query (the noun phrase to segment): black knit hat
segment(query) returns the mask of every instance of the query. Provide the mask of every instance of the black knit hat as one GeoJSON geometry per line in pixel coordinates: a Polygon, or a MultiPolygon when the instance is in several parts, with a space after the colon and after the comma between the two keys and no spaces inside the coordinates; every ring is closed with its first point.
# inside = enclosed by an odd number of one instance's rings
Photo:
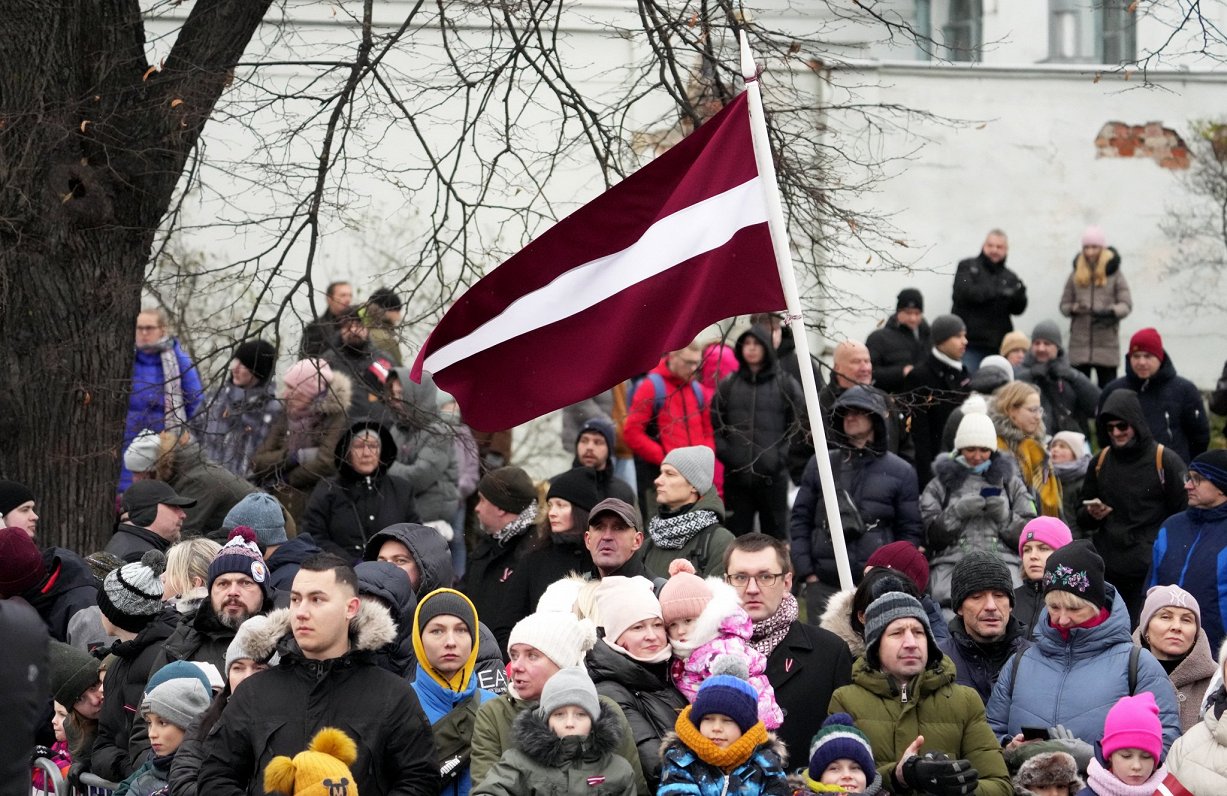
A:
{"type": "Polygon", "coordinates": [[[518,515],[538,498],[534,485],[525,471],[519,467],[505,466],[491,471],[480,479],[477,492],[489,502],[503,511],[518,515]]]}
{"type": "Polygon", "coordinates": [[[924,300],[923,295],[920,290],[913,288],[904,288],[899,293],[897,297],[897,302],[896,311],[907,309],[917,309],[923,312],[924,308],[924,300]]]}
{"type": "Polygon", "coordinates": [[[50,670],[49,678],[52,696],[54,700],[70,710],[80,697],[90,688],[99,682],[100,661],[89,653],[71,645],[52,639],[49,648],[50,670]]]}
{"type": "Polygon", "coordinates": [[[592,469],[585,467],[576,467],[555,477],[551,482],[546,499],[557,498],[568,501],[572,505],[585,511],[590,511],[601,499],[597,486],[595,473],[592,469]]]}
{"type": "Polygon", "coordinates": [[[401,310],[403,305],[401,300],[392,289],[385,287],[381,287],[372,293],[368,302],[385,310],[397,311],[401,310]]]}
{"type": "Polygon", "coordinates": [[[26,502],[36,501],[36,497],[28,487],[18,482],[0,479],[0,515],[7,514],[26,502]]]}
{"type": "Polygon", "coordinates": [[[1189,466],[1189,470],[1197,473],[1217,487],[1221,491],[1227,494],[1227,450],[1221,449],[1207,451],[1197,456],[1189,466]]]}
{"type": "Polygon", "coordinates": [[[957,612],[963,601],[972,594],[982,591],[1000,591],[1007,594],[1012,608],[1015,602],[1014,587],[1009,570],[1003,561],[987,551],[974,551],[965,555],[963,559],[956,564],[951,575],[951,608],[957,612]]]}
{"type": "Polygon", "coordinates": [[[1053,591],[1065,591],[1087,600],[1099,608],[1105,607],[1106,599],[1104,575],[1105,565],[1089,540],[1076,540],[1053,552],[1046,561],[1043,582],[1043,590],[1045,595],[1053,591]]]}
{"type": "Polygon", "coordinates": [[[417,609],[417,632],[421,633],[431,619],[441,615],[455,616],[465,622],[476,644],[479,632],[477,616],[473,606],[464,596],[451,589],[438,589],[424,596],[417,609]]]}
{"type": "Polygon", "coordinates": [[[265,383],[272,377],[276,360],[276,350],[273,345],[263,340],[249,340],[236,347],[234,354],[234,358],[250,371],[259,382],[265,383]]]}

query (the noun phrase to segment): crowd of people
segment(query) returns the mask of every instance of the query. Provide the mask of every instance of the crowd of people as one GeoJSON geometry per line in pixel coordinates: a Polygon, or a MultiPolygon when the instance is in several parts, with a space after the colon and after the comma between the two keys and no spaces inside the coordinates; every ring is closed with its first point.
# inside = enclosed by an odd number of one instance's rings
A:
{"type": "MultiPolygon", "coordinates": [[[[665,353],[653,370],[561,412],[569,469],[543,479],[514,464],[510,432],[477,433],[428,377],[412,382],[398,345],[401,299],[382,287],[356,306],[350,283],[330,284],[325,311],[304,329],[298,359],[279,375],[277,349],[261,339],[237,344],[223,383],[208,390],[158,309],[140,312],[114,533],[98,552],[48,546],[37,516],[52,487],[0,480],[0,624],[13,650],[28,651],[39,677],[7,672],[13,750],[34,744],[75,785],[88,773],[124,796],[263,793],[482,794],[1075,794],[1227,793],[1227,687],[1227,450],[1212,448],[1206,406],[1194,385],[1178,375],[1157,329],[1138,330],[1121,353],[1120,322],[1133,309],[1119,254],[1095,226],[1084,231],[1059,308],[1069,327],[1045,319],[1027,337],[1012,327],[1029,302],[1023,279],[1007,266],[1008,238],[998,229],[956,270],[951,313],[926,321],[921,291],[900,290],[895,312],[863,341],[841,340],[830,363],[799,361],[789,331],[775,315],[754,315],[743,333],[665,353]],[[800,384],[801,367],[815,373],[827,450],[816,450],[800,384]],[[834,500],[855,583],[841,584],[826,500],[834,500]],[[836,490],[821,489],[817,456],[829,458],[836,490]]],[[[1227,367],[1209,408],[1227,410],[1227,367]]]]}

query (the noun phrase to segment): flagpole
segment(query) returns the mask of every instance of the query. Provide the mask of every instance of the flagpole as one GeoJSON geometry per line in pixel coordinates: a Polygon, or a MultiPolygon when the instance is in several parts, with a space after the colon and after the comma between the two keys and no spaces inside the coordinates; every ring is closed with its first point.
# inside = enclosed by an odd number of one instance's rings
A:
{"type": "Polygon", "coordinates": [[[771,240],[786,301],[789,324],[792,329],[811,432],[814,440],[818,473],[834,550],[841,590],[853,589],[853,582],[820,407],[817,386],[811,365],[811,357],[791,255],[766,124],[757,72],[746,33],[743,29],[739,34],[742,74],[745,81],[754,153],[758,172],[764,183],[771,240]]]}

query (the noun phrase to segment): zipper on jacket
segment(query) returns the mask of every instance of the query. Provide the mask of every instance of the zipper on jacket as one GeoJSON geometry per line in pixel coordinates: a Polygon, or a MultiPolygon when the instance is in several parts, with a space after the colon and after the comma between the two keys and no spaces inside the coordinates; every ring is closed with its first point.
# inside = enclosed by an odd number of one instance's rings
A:
{"type": "Polygon", "coordinates": [[[730,778],[731,778],[729,774],[725,774],[723,778],[723,783],[721,792],[721,796],[727,796],[730,782],[730,778]]]}
{"type": "Polygon", "coordinates": [[[906,683],[900,684],[901,703],[906,704],[909,702],[908,691],[908,684],[906,683]]]}

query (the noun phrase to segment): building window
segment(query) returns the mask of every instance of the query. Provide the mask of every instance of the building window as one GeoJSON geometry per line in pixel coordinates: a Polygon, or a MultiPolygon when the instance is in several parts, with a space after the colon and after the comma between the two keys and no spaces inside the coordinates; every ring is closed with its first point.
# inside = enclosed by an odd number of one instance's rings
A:
{"type": "Polygon", "coordinates": [[[1100,62],[1106,64],[1121,64],[1136,61],[1136,16],[1128,11],[1129,0],[1102,0],[1102,6],[1100,10],[1102,17],[1102,34],[1100,38],[1102,43],[1100,62]]]}
{"type": "Polygon", "coordinates": [[[1049,0],[1049,61],[1065,63],[1098,63],[1114,65],[1133,61],[1136,56],[1136,18],[1127,10],[1131,0],[1049,0]]]}
{"type": "Polygon", "coordinates": [[[947,22],[943,28],[944,45],[949,60],[959,62],[977,62],[981,60],[981,38],[982,8],[981,0],[950,0],[947,22]]]}

